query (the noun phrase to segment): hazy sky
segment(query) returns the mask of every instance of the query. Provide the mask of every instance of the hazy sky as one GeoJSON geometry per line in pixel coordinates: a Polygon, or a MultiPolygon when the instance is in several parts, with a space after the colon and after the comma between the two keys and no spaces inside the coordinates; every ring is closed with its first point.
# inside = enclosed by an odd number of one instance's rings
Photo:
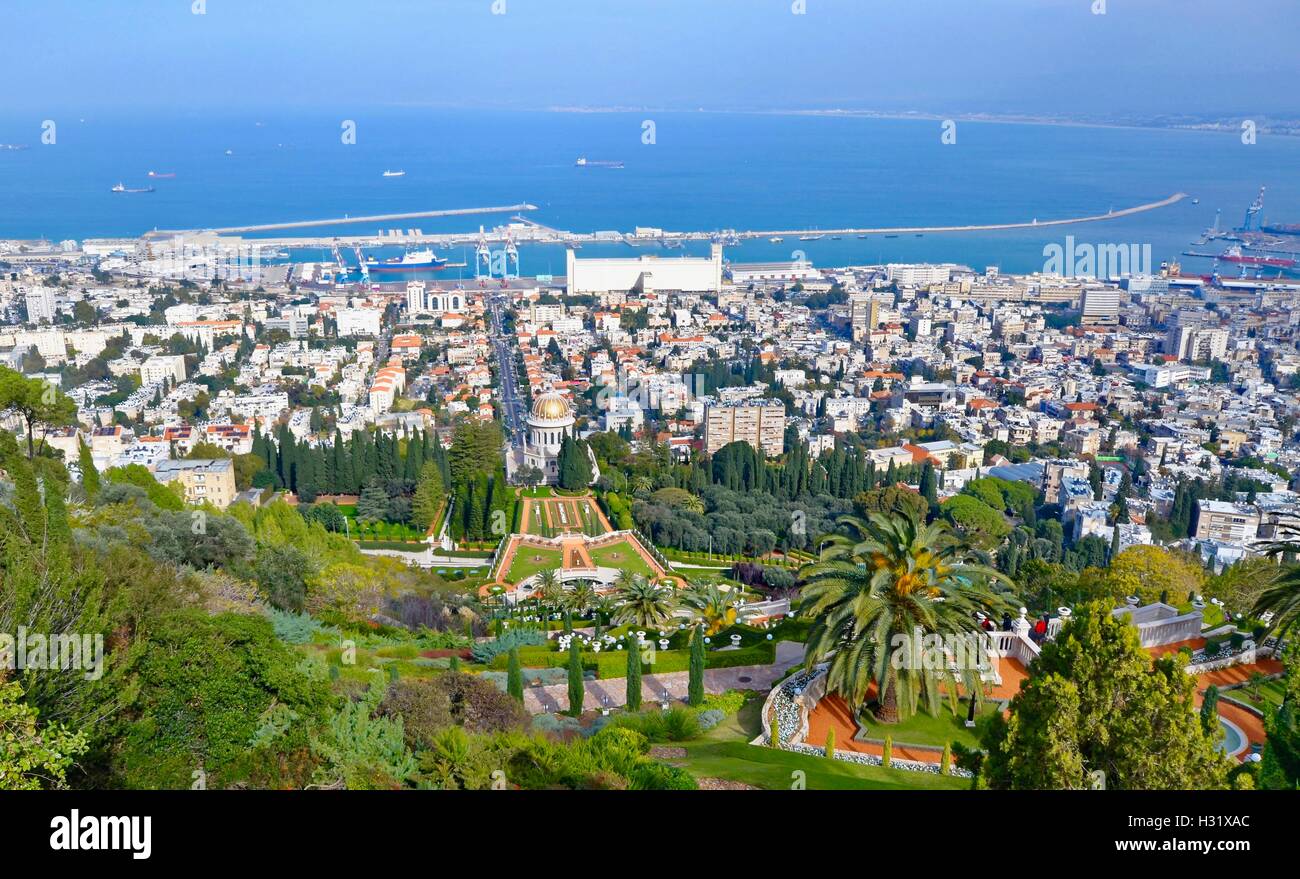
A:
{"type": "Polygon", "coordinates": [[[1105,0],[1106,15],[1092,14],[1093,0],[804,0],[805,14],[792,13],[793,0],[496,0],[506,14],[493,14],[494,0],[205,0],[206,15],[192,14],[192,0],[3,0],[0,113],[138,108],[237,111],[244,107],[363,108],[407,104],[543,107],[562,105],[735,109],[846,107],[962,112],[1267,115],[1300,111],[1300,0],[1105,0]]]}

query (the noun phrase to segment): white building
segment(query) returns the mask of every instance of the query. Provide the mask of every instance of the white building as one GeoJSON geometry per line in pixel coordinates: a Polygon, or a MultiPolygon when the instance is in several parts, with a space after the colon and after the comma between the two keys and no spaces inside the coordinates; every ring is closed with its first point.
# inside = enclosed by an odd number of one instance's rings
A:
{"type": "Polygon", "coordinates": [[[952,266],[944,265],[916,264],[887,264],[886,269],[886,278],[891,282],[906,286],[926,286],[946,283],[950,277],[952,266]]]}
{"type": "Polygon", "coordinates": [[[340,308],[335,310],[335,316],[338,336],[376,336],[380,335],[382,312],[374,308],[361,307],[359,308],[340,308]]]}
{"type": "Polygon", "coordinates": [[[573,436],[575,420],[569,405],[562,395],[555,393],[546,393],[537,397],[527,418],[528,432],[524,452],[525,465],[537,468],[543,475],[543,481],[552,485],[559,480],[558,462],[561,446],[565,438],[573,436]]]}
{"type": "Polygon", "coordinates": [[[174,384],[185,381],[186,377],[185,359],[183,355],[155,355],[140,365],[139,369],[142,386],[157,384],[167,380],[174,384]]]}
{"type": "Polygon", "coordinates": [[[58,308],[56,300],[56,288],[43,285],[26,288],[25,297],[29,323],[53,323],[58,312],[58,308]]]}
{"type": "Polygon", "coordinates": [[[567,289],[570,294],[620,292],[635,290],[645,293],[661,290],[718,293],[722,286],[722,246],[714,243],[709,258],[687,257],[664,257],[649,255],[632,258],[606,258],[578,259],[574,250],[569,249],[566,254],[567,289]]]}
{"type": "Polygon", "coordinates": [[[1086,325],[1112,325],[1118,323],[1120,303],[1120,292],[1117,288],[1109,287],[1086,287],[1082,295],[1082,311],[1081,322],[1086,325]]]}

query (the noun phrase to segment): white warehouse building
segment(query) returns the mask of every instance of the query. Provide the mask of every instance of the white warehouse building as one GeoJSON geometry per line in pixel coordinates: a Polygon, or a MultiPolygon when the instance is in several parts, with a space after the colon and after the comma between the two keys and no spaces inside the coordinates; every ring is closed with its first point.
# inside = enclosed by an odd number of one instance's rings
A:
{"type": "Polygon", "coordinates": [[[664,257],[649,255],[632,258],[602,258],[578,259],[573,248],[566,252],[566,271],[568,292],[572,294],[597,293],[636,290],[640,292],[652,292],[656,290],[718,293],[722,286],[722,246],[714,243],[709,258],[691,257],[664,257]]]}

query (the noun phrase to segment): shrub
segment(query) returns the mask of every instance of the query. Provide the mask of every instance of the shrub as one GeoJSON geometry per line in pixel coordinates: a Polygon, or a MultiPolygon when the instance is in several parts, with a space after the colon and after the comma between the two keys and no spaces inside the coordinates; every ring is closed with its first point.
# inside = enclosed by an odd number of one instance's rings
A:
{"type": "Polygon", "coordinates": [[[726,718],[726,714],[722,711],[718,709],[705,709],[698,714],[697,718],[701,731],[707,731],[712,729],[722,722],[726,718]]]}
{"type": "Polygon", "coordinates": [[[520,628],[508,630],[492,641],[476,644],[471,649],[471,654],[475,662],[489,665],[497,657],[504,654],[508,654],[511,650],[519,647],[544,645],[547,639],[543,632],[533,629],[526,629],[520,628]]]}
{"type": "Polygon", "coordinates": [[[715,710],[727,715],[735,714],[744,706],[747,696],[745,692],[736,690],[730,690],[720,694],[706,694],[701,707],[705,710],[715,710]]]}
{"type": "Polygon", "coordinates": [[[472,732],[492,732],[523,728],[528,719],[522,705],[488,681],[472,675],[449,673],[434,678],[428,683],[445,694],[448,700],[453,721],[472,732]]]}
{"type": "Polygon", "coordinates": [[[1204,649],[1204,655],[1207,657],[1212,657],[1217,655],[1221,648],[1221,642],[1215,639],[1211,639],[1206,641],[1204,649]]]}
{"type": "Polygon", "coordinates": [[[631,712],[618,715],[610,722],[610,727],[631,730],[643,736],[650,742],[656,743],[685,741],[697,737],[701,731],[701,725],[694,711],[684,707],[674,707],[666,711],[651,710],[643,713],[631,712]]]}
{"type": "Polygon", "coordinates": [[[422,750],[431,747],[437,732],[453,724],[453,719],[450,700],[447,691],[427,681],[400,681],[390,684],[380,705],[381,715],[392,718],[402,718],[404,725],[404,737],[407,745],[413,750],[422,750]]]}

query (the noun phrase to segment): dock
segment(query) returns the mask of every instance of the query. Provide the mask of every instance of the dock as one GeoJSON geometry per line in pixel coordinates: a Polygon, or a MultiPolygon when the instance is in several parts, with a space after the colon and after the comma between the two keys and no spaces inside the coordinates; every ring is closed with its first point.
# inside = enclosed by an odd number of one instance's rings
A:
{"type": "Polygon", "coordinates": [[[644,244],[723,241],[728,243],[767,238],[795,238],[813,233],[819,236],[860,236],[941,233],[965,233],[1044,228],[1114,220],[1168,207],[1190,196],[1180,192],[1160,200],[1095,215],[1001,223],[957,225],[759,230],[665,231],[654,238],[637,238],[629,232],[573,232],[556,229],[519,216],[521,212],[538,209],[532,204],[337,218],[293,223],[266,224],[198,230],[154,231],[145,238],[181,235],[222,235],[335,225],[389,222],[410,219],[496,213],[511,213],[512,224],[465,232],[425,234],[416,229],[398,237],[391,234],[257,238],[257,246],[289,248],[378,247],[399,243],[444,249],[481,246],[489,244],[572,246],[618,243],[631,239],[644,244]]]}

